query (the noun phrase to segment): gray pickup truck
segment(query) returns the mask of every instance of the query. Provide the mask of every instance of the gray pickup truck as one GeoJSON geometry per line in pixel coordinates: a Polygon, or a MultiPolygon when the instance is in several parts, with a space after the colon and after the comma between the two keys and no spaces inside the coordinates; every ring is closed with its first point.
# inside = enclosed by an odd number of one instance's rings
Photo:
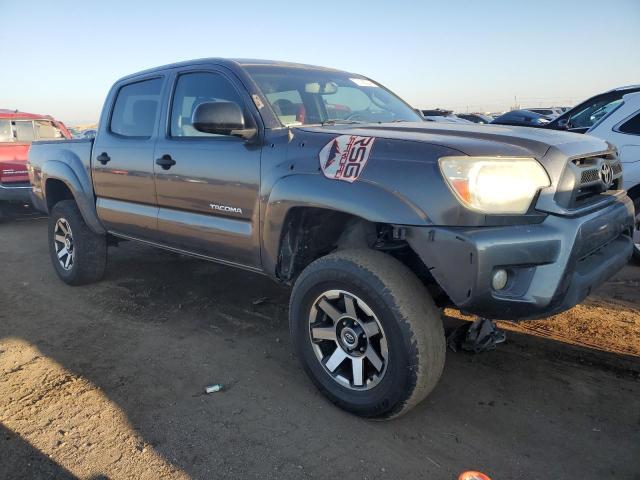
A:
{"type": "Polygon", "coordinates": [[[164,66],[117,80],[107,97],[95,139],[33,143],[28,164],[34,205],[50,215],[48,239],[53,266],[61,279],[73,286],[99,280],[107,267],[107,246],[127,239],[261,273],[293,286],[289,311],[291,332],[298,356],[312,381],[336,404],[360,416],[390,418],[406,412],[434,388],[443,370],[446,346],[439,307],[453,305],[466,312],[493,319],[542,318],[572,307],[626,263],[632,254],[633,205],[621,188],[622,171],[614,149],[601,140],[570,133],[523,128],[430,123],[383,86],[364,76],[314,66],[254,60],[206,59],[164,66]]]}

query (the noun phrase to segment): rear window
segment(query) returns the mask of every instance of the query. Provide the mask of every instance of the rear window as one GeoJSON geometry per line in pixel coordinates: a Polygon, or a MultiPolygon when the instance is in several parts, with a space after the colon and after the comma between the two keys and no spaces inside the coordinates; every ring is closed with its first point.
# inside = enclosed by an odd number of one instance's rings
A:
{"type": "Polygon", "coordinates": [[[152,136],[159,110],[160,94],[163,81],[160,77],[123,86],[118,92],[113,111],[110,124],[110,132],[126,137],[148,137],[152,136]]]}

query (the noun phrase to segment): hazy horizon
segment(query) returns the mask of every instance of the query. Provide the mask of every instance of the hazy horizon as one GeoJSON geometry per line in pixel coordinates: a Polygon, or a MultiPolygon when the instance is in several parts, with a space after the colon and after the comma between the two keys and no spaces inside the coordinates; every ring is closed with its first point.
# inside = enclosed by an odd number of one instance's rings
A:
{"type": "Polygon", "coordinates": [[[274,59],[327,66],[352,71],[375,78],[415,106],[425,108],[443,107],[460,111],[503,111],[517,103],[522,107],[570,105],[599,92],[640,81],[640,5],[637,0],[538,2],[510,1],[480,2],[453,0],[446,3],[398,1],[390,4],[376,0],[358,4],[331,0],[309,9],[308,3],[274,2],[244,2],[241,8],[209,2],[184,2],[179,6],[164,0],[145,5],[116,1],[96,5],[62,0],[49,5],[28,1],[10,3],[0,0],[0,59],[5,67],[0,80],[0,107],[52,115],[70,125],[96,123],[109,87],[119,77],[147,68],[188,59],[217,56],[274,59]]]}

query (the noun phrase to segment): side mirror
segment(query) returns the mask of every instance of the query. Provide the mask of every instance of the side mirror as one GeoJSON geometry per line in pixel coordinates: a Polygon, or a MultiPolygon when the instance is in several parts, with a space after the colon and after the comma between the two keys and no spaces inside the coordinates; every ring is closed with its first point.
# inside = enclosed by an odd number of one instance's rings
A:
{"type": "Polygon", "coordinates": [[[570,128],[569,125],[569,120],[567,119],[560,119],[559,121],[558,119],[557,126],[559,128],[566,129],[570,128]]]}
{"type": "Polygon", "coordinates": [[[222,135],[226,135],[237,136],[248,139],[253,137],[256,132],[255,128],[246,129],[244,115],[240,106],[233,102],[227,101],[221,101],[217,102],[205,102],[198,105],[195,110],[192,117],[192,124],[195,129],[201,132],[222,135]]]}

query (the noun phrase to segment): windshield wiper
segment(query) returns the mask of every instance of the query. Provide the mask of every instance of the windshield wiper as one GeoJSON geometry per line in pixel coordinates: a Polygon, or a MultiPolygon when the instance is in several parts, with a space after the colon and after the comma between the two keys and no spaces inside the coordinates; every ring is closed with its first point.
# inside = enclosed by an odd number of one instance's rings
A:
{"type": "Polygon", "coordinates": [[[345,124],[359,124],[364,123],[366,122],[352,120],[334,119],[330,119],[320,122],[321,127],[322,126],[328,125],[345,124]]]}

